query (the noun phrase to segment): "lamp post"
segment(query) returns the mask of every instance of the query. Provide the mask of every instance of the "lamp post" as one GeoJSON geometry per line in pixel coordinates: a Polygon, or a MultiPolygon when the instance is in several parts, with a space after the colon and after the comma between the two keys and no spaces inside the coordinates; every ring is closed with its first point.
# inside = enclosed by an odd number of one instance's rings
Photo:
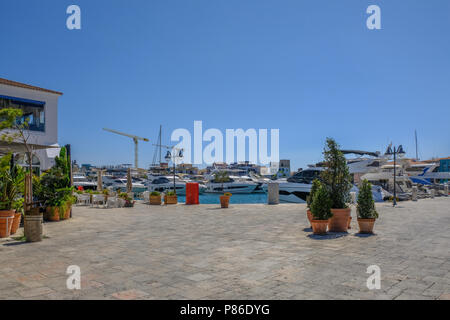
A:
{"type": "Polygon", "coordinates": [[[397,154],[402,155],[406,154],[405,153],[403,149],[402,145],[400,145],[397,147],[394,146],[392,150],[391,147],[391,145],[389,145],[387,151],[384,153],[387,155],[393,155],[394,163],[394,179],[393,184],[394,189],[393,206],[396,206],[397,202],[396,201],[396,156],[397,154]]]}
{"type": "Polygon", "coordinates": [[[171,159],[173,163],[173,187],[175,195],[176,195],[176,183],[175,179],[176,175],[176,159],[179,158],[183,158],[183,149],[180,149],[172,147],[172,153],[168,150],[165,157],[165,158],[168,163],[171,159]]]}

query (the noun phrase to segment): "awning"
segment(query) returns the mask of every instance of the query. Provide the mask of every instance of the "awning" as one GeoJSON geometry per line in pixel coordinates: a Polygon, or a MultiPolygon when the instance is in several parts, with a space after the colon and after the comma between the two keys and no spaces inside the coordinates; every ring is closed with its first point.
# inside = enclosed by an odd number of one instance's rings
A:
{"type": "MultiPolygon", "coordinates": [[[[0,141],[0,155],[2,155],[6,154],[10,152],[15,153],[22,153],[27,152],[27,150],[24,144],[19,142],[13,142],[9,143],[4,141],[0,141]]],[[[46,145],[32,144],[28,144],[32,149],[34,151],[43,149],[56,148],[60,148],[60,146],[56,145],[46,145]]]]}

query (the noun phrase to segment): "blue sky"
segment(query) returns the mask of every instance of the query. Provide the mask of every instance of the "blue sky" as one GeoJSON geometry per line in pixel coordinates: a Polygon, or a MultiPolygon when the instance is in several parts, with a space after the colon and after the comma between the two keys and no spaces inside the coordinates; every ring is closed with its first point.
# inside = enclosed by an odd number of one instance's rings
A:
{"type": "MultiPolygon", "coordinates": [[[[280,157],[290,159],[294,168],[319,161],[326,136],[332,136],[345,148],[383,151],[389,142],[403,144],[408,156],[415,156],[414,129],[418,131],[420,157],[449,156],[450,82],[450,1],[409,1],[349,0],[345,1],[255,0],[196,0],[186,1],[164,0],[103,1],[97,0],[4,1],[0,1],[0,77],[64,92],[59,105],[59,139],[61,144],[71,143],[78,163],[108,164],[133,163],[134,155],[132,140],[101,131],[104,126],[146,137],[154,141],[162,123],[164,143],[168,143],[171,132],[178,127],[193,130],[193,120],[202,120],[204,128],[244,128],[280,128],[280,157]],[[82,12],[82,30],[69,31],[66,27],[66,8],[71,4],[80,5],[82,12]],[[368,30],[366,8],[372,4],[380,5],[382,30],[368,30]]],[[[140,165],[145,166],[151,163],[154,150],[150,143],[140,143],[140,165]]]]}

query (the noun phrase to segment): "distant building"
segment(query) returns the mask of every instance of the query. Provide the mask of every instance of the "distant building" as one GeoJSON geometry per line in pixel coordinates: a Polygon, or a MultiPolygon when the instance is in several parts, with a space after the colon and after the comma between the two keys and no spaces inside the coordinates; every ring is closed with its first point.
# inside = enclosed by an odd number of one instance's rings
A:
{"type": "Polygon", "coordinates": [[[178,165],[177,166],[177,170],[176,168],[177,173],[181,173],[185,174],[196,175],[198,174],[198,168],[193,166],[192,164],[183,163],[178,165]]]}
{"type": "Polygon", "coordinates": [[[278,177],[289,177],[291,172],[290,169],[290,160],[280,160],[279,164],[279,168],[278,173],[277,172],[278,177]]]}
{"type": "MultiPolygon", "coordinates": [[[[29,124],[29,129],[30,137],[28,142],[35,145],[59,147],[58,142],[58,99],[63,93],[1,78],[0,79],[0,109],[7,108],[15,108],[23,110],[23,118],[17,121],[24,121],[27,117],[29,124]]],[[[54,158],[59,155],[59,148],[45,148],[34,151],[32,166],[41,171],[51,168],[55,163],[54,158]]],[[[22,156],[17,158],[19,164],[25,165],[24,157],[22,156]]]]}

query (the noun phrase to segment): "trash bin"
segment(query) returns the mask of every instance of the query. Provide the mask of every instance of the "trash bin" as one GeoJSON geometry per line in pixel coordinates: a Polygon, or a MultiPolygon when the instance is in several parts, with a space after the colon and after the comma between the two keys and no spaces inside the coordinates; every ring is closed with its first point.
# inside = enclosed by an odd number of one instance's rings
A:
{"type": "Polygon", "coordinates": [[[186,183],[186,205],[200,204],[199,203],[199,184],[197,183],[186,183]]]}

